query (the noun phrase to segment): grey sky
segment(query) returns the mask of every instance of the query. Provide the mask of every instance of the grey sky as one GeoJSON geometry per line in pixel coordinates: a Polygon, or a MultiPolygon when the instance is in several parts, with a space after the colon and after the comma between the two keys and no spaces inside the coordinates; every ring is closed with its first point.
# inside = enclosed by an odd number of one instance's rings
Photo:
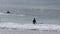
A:
{"type": "Polygon", "coordinates": [[[30,7],[37,8],[55,8],[60,9],[60,0],[0,0],[0,7],[29,7],[32,8],[30,7]]]}

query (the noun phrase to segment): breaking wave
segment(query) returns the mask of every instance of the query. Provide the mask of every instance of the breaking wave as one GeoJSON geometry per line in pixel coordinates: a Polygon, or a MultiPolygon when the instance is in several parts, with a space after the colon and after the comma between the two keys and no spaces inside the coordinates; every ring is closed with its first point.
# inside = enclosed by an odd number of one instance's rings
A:
{"type": "Polygon", "coordinates": [[[4,28],[2,29],[6,28],[11,29],[23,29],[36,30],[51,30],[60,31],[60,25],[56,25],[48,24],[34,24],[36,25],[32,24],[21,24],[9,22],[10,23],[0,23],[0,28],[4,28]]]}
{"type": "Polygon", "coordinates": [[[0,15],[6,15],[17,16],[26,16],[23,14],[16,15],[18,14],[12,14],[0,13],[0,15]]]}

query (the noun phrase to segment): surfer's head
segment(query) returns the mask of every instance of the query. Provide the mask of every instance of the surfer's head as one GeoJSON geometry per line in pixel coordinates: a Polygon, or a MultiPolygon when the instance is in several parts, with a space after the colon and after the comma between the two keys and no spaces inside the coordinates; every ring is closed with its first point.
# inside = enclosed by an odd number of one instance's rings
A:
{"type": "Polygon", "coordinates": [[[10,13],[10,11],[7,11],[7,13],[10,13]]]}
{"type": "Polygon", "coordinates": [[[34,19],[35,21],[35,18],[34,19]]]}

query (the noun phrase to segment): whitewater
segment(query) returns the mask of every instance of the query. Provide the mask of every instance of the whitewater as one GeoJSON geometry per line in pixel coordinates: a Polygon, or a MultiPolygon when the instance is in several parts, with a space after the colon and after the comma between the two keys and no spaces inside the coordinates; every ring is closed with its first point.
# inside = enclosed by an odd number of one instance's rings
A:
{"type": "Polygon", "coordinates": [[[12,29],[19,29],[32,30],[39,30],[44,31],[42,30],[47,31],[58,31],[59,33],[60,29],[60,25],[56,25],[48,24],[21,24],[10,22],[9,23],[7,22],[5,23],[0,23],[0,28],[4,28],[7,29],[5,28],[12,29]]]}

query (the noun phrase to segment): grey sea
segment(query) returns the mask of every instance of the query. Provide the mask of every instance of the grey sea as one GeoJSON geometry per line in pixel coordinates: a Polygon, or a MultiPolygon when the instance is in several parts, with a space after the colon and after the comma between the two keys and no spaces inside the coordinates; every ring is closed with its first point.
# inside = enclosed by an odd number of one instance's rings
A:
{"type": "MultiPolygon", "coordinates": [[[[42,9],[43,10],[43,12],[40,11],[40,9],[32,9],[32,8],[20,8],[18,11],[16,8],[15,10],[13,9],[13,11],[10,11],[11,13],[6,13],[5,9],[4,11],[0,12],[0,34],[60,34],[60,12],[59,12],[60,10],[57,10],[57,9],[42,9]],[[35,25],[32,23],[33,18],[35,17],[37,22],[37,25],[35,25]],[[52,25],[50,25],[51,23],[52,25]],[[52,27],[50,28],[50,27],[52,27]],[[16,10],[16,11],[15,10],[16,10]],[[29,11],[30,11],[30,12],[29,11]],[[31,12],[32,11],[32,12],[31,12]],[[37,12],[36,11],[37,11],[37,12]],[[39,25],[40,24],[40,25],[39,25]],[[46,24],[47,24],[47,25],[46,24]],[[55,29],[56,28],[56,29],[55,29]],[[40,30],[39,29],[40,29],[40,30]],[[59,30],[59,31],[58,31],[59,30]]],[[[11,8],[10,10],[12,10],[11,8]]]]}
{"type": "Polygon", "coordinates": [[[60,34],[60,0],[0,0],[0,34],[60,34]],[[37,22],[37,24],[33,24],[32,20],[35,18],[37,22]],[[8,13],[8,11],[9,11],[9,12],[8,13]]]}

